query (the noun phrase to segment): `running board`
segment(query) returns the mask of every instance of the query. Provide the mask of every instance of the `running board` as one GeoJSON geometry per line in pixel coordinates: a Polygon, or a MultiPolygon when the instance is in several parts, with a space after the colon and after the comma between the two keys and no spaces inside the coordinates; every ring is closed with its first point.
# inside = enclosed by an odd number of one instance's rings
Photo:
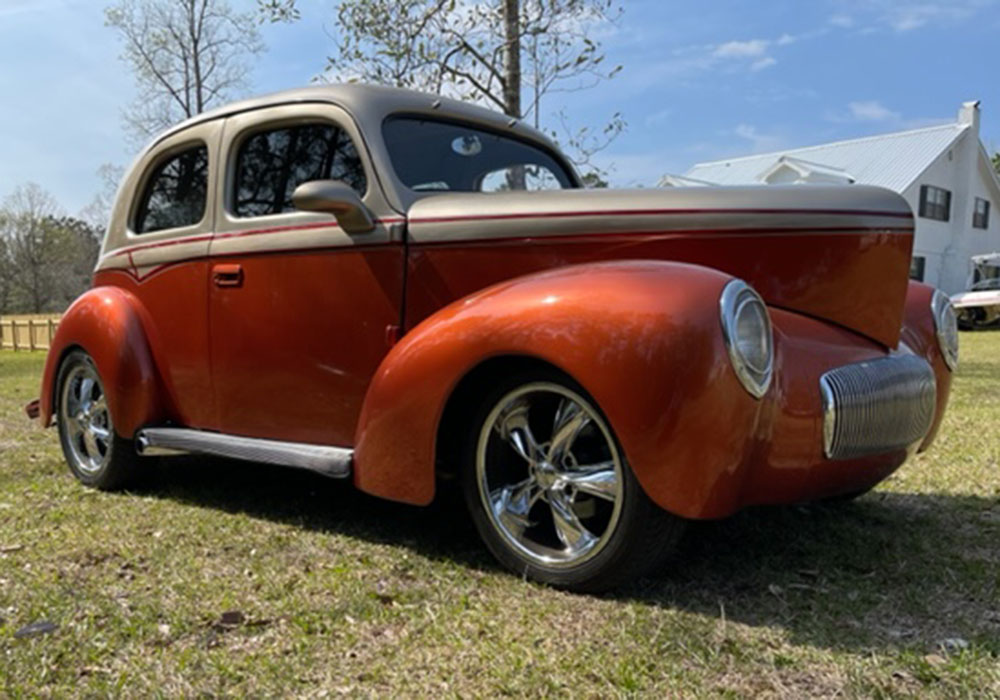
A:
{"type": "Polygon", "coordinates": [[[346,478],[350,476],[353,453],[353,449],[251,438],[185,428],[146,428],[138,432],[135,443],[138,454],[145,456],[159,456],[185,454],[196,454],[217,456],[249,461],[307,469],[332,478],[346,478]]]}

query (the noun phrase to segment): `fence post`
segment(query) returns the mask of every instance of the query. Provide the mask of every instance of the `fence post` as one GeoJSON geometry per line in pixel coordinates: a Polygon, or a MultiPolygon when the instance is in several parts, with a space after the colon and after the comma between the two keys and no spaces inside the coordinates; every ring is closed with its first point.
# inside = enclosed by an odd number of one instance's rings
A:
{"type": "Polygon", "coordinates": [[[2,322],[0,322],[0,349],[1,351],[4,347],[4,333],[3,326],[2,322]]]}
{"type": "Polygon", "coordinates": [[[51,349],[55,333],[55,324],[53,319],[49,317],[48,322],[48,336],[47,349],[51,349]]]}
{"type": "Polygon", "coordinates": [[[34,320],[29,318],[28,323],[28,329],[29,351],[36,351],[35,335],[34,330],[34,320]]]}
{"type": "Polygon", "coordinates": [[[18,346],[17,330],[16,321],[12,319],[11,321],[11,325],[13,344],[13,348],[15,352],[19,349],[18,346]]]}

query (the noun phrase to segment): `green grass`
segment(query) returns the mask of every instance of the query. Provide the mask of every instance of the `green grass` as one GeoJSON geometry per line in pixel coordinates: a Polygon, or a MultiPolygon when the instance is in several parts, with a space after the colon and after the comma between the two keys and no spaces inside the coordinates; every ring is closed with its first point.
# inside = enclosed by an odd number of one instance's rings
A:
{"type": "Polygon", "coordinates": [[[309,473],[187,458],[157,469],[147,486],[133,493],[104,494],[80,487],[64,468],[55,433],[29,425],[21,408],[36,392],[43,354],[0,354],[0,695],[359,695],[786,696],[1000,696],[1000,332],[962,335],[963,361],[938,442],[870,495],[847,505],[754,509],[723,522],[695,525],[669,570],[605,597],[574,595],[528,583],[499,569],[480,546],[461,510],[446,505],[425,510],[380,502],[309,473]],[[16,630],[43,619],[59,625],[51,634],[16,639],[16,630]],[[938,650],[940,641],[958,638],[968,643],[963,649],[938,650]]]}

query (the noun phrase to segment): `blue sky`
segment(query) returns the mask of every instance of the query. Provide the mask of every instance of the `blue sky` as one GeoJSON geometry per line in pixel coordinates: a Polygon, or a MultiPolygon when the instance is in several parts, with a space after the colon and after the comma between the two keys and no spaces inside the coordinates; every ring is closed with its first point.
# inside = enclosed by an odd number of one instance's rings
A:
{"type": "MultiPolygon", "coordinates": [[[[580,122],[602,123],[616,110],[623,112],[629,128],[600,157],[616,185],[651,185],[665,172],[681,173],[696,162],[929,125],[954,120],[961,101],[982,99],[982,138],[991,150],[1000,148],[1000,53],[995,42],[1000,30],[1000,0],[624,0],[625,12],[618,25],[601,30],[608,62],[625,66],[620,76],[592,90],[553,98],[543,112],[564,110],[580,122]]],[[[132,78],[118,59],[119,47],[113,32],[103,26],[102,0],[0,0],[0,151],[0,198],[22,182],[34,181],[52,193],[70,214],[87,204],[99,187],[95,171],[104,162],[127,164],[133,156],[123,141],[120,112],[133,98],[132,78]]],[[[299,0],[303,18],[298,24],[266,26],[262,32],[270,50],[255,63],[252,93],[267,92],[305,84],[322,69],[333,46],[331,17],[335,0],[299,0]]],[[[252,0],[229,0],[250,8],[252,0]]]]}

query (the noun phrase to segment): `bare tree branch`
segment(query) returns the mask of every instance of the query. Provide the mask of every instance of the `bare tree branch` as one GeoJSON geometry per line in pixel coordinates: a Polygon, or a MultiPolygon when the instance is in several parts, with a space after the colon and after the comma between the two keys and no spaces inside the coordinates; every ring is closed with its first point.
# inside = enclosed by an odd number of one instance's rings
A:
{"type": "MultiPolygon", "coordinates": [[[[131,140],[142,140],[171,124],[204,111],[217,103],[233,97],[246,86],[250,60],[264,50],[254,14],[235,12],[226,0],[117,0],[105,10],[106,25],[115,29],[123,42],[122,60],[132,68],[139,92],[136,102],[122,116],[131,140]]],[[[279,9],[283,3],[274,3],[279,9]]]]}

